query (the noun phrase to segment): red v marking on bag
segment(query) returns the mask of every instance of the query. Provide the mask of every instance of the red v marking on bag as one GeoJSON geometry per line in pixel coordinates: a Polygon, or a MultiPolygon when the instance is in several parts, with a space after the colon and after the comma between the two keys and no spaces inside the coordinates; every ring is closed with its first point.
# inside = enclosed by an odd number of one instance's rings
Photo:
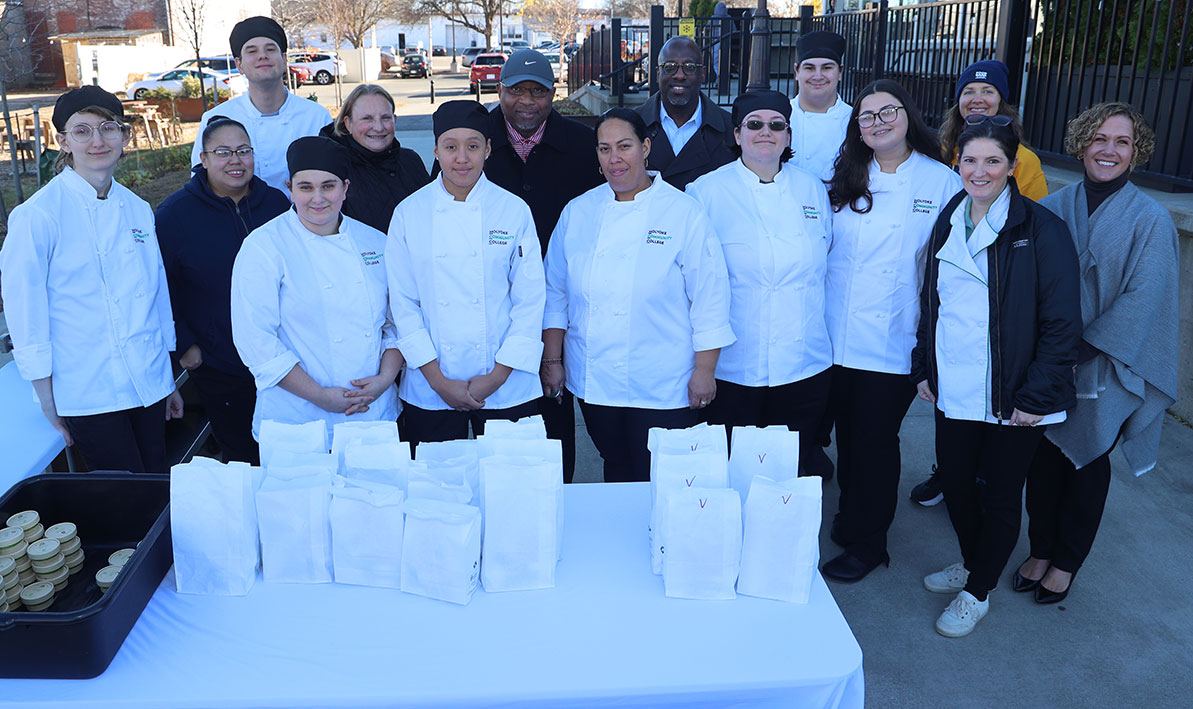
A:
{"type": "Polygon", "coordinates": [[[781,498],[783,502],[783,504],[787,504],[791,496],[790,492],[788,495],[781,498]]]}
{"type": "Polygon", "coordinates": [[[702,509],[706,507],[705,506],[707,502],[707,498],[703,499],[700,499],[699,502],[702,509]]]}
{"type": "Polygon", "coordinates": [[[698,442],[690,445],[690,449],[693,453],[694,452],[698,449],[699,444],[698,442]]]}
{"type": "Polygon", "coordinates": [[[763,463],[765,458],[767,454],[763,453],[758,456],[760,464],[763,463]]]}
{"type": "Polygon", "coordinates": [[[696,480],[695,475],[691,480],[685,479],[685,481],[688,487],[690,487],[693,485],[695,478],[696,480]]]}

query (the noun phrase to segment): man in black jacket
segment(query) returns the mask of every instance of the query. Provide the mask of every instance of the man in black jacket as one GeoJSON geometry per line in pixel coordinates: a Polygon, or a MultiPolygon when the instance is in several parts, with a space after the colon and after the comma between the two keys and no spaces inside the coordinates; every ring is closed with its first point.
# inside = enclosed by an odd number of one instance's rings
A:
{"type": "Polygon", "coordinates": [[[700,89],[704,78],[702,53],[698,45],[687,36],[676,36],[666,42],[658,55],[658,78],[660,90],[636,110],[645,120],[651,140],[648,168],[659,172],[666,181],[681,190],[697,178],[735,160],[731,147],[735,144],[732,121],[729,113],[712,102],[700,89]]]}
{"type": "MultiPolygon", "coordinates": [[[[522,198],[530,206],[544,254],[551,234],[565,205],[571,200],[602,182],[596,155],[596,139],[593,130],[558,113],[552,106],[555,94],[554,75],[546,57],[537,51],[527,49],[514,52],[503,67],[499,89],[500,104],[490,112],[491,153],[485,164],[485,175],[489,180],[522,198]]],[[[565,391],[559,399],[545,397],[539,402],[549,437],[562,441],[565,482],[572,482],[575,464],[575,421],[573,397],[565,391]]]]}

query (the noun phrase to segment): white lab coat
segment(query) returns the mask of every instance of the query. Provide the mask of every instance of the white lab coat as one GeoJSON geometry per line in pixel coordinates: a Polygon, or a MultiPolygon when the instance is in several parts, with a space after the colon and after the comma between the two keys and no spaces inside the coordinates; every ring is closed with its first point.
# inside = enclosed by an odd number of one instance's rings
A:
{"type": "Polygon", "coordinates": [[[211,117],[217,115],[233,119],[243,124],[247,130],[254,153],[254,174],[289,196],[286,181],[289,177],[286,159],[286,152],[290,144],[300,137],[317,135],[322,128],[332,121],[329,111],[318,103],[290,92],[278,113],[264,115],[252,104],[249,93],[244,93],[210,109],[201,117],[191,159],[192,165],[199,165],[202,148],[202,133],[211,117]]]}
{"type": "Polygon", "coordinates": [[[389,313],[384,257],[385,235],[369,226],[345,216],[336,235],[318,236],[307,229],[292,209],[254,230],[245,240],[236,259],[232,274],[231,315],[234,345],[255,379],[257,392],[252,428],[255,437],[264,419],[294,424],[323,419],[329,427],[345,421],[396,420],[400,409],[393,384],[371,404],[369,411],[351,415],[329,412],[277,386],[296,364],[301,364],[305,372],[319,385],[352,388],[351,380],[377,375],[384,350],[397,348],[397,339],[389,313]]]}
{"type": "Polygon", "coordinates": [[[721,350],[716,371],[716,378],[748,387],[779,386],[810,377],[831,367],[832,351],[825,320],[825,265],[832,228],[832,214],[825,186],[816,177],[786,162],[772,183],[765,184],[739,159],[697,179],[686,188],[705,208],[723,250],[730,280],[730,323],[738,341],[721,350]]]}
{"type": "Polygon", "coordinates": [[[835,104],[825,113],[805,112],[799,105],[798,95],[791,99],[792,111],[790,121],[792,133],[793,164],[825,181],[832,179],[833,163],[845,139],[846,131],[853,107],[838,96],[835,104]]]}
{"type": "Polygon", "coordinates": [[[652,409],[674,409],[688,407],[687,385],[694,369],[694,352],[728,347],[735,339],[729,324],[729,284],[722,251],[701,204],[652,173],[653,185],[628,202],[618,202],[607,183],[574,198],[564,209],[551,238],[547,256],[547,304],[543,327],[565,329],[564,364],[568,389],[587,402],[598,405],[652,409]]]}
{"type": "Polygon", "coordinates": [[[398,394],[406,402],[423,409],[444,410],[451,408],[430,386],[419,368],[435,359],[446,378],[464,380],[490,372],[498,362],[513,369],[505,383],[486,399],[486,409],[504,409],[539,398],[543,393],[538,373],[542,352],[541,334],[545,294],[541,249],[529,207],[519,198],[491,182],[482,174],[464,202],[459,202],[444,188],[442,175],[403,200],[395,210],[388,233],[387,248],[391,306],[401,349],[408,365],[398,394]]]}
{"type": "MultiPolygon", "coordinates": [[[[1010,202],[1009,186],[996,199],[983,219],[975,225],[971,236],[966,239],[966,216],[970,208],[970,200],[965,198],[950,216],[951,230],[945,242],[934,256],[940,261],[937,285],[940,301],[934,346],[937,359],[937,407],[947,418],[1010,425],[1010,418],[999,421],[992,413],[993,392],[989,327],[990,306],[988,286],[988,257],[986,249],[994,243],[1007,218],[1010,202]]],[[[1066,411],[1045,414],[1040,426],[1065,421],[1066,411]]]]}
{"type": "Polygon", "coordinates": [[[963,188],[959,176],[947,166],[915,151],[893,174],[883,173],[876,160],[871,162],[869,183],[874,202],[869,212],[859,213],[847,205],[834,214],[832,246],[828,255],[827,284],[827,320],[832,343],[834,364],[858,370],[894,374],[910,374],[910,353],[915,346],[920,307],[920,295],[930,236],[942,208],[963,188]]]}
{"type": "Polygon", "coordinates": [[[0,273],[7,324],[12,336],[14,358],[22,377],[31,381],[51,376],[57,413],[62,416],[84,416],[152,405],[169,395],[175,388],[168,353],[175,348],[175,333],[166,277],[155,232],[153,213],[146,202],[114,180],[106,199],[99,199],[94,188],[69,167],[10,213],[7,236],[0,252],[0,273]]]}

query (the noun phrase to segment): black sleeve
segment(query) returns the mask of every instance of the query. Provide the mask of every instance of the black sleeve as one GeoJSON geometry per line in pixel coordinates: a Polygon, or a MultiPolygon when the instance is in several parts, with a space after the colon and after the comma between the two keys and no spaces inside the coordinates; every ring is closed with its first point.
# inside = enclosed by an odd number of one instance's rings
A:
{"type": "MultiPolygon", "coordinates": [[[[927,348],[933,344],[929,340],[932,296],[935,291],[938,268],[935,262],[935,255],[946,237],[950,228],[948,216],[951,212],[943,208],[934,226],[930,238],[929,248],[925,250],[924,277],[920,294],[920,315],[918,321],[915,344],[911,354],[910,377],[913,384],[917,385],[921,382],[929,379],[927,348]]],[[[930,386],[935,392],[935,382],[929,381],[930,386]]]]}

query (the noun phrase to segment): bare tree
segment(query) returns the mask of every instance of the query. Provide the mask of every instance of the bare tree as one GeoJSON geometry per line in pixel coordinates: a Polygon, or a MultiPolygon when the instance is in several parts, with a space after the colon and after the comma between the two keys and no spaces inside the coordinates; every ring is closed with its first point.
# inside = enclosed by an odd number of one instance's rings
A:
{"type": "MultiPolygon", "coordinates": [[[[441,16],[453,23],[473,30],[482,34],[488,43],[494,35],[494,28],[500,15],[517,12],[521,4],[520,0],[399,0],[403,7],[400,18],[411,23],[421,21],[432,16],[441,16]]],[[[499,37],[496,44],[500,44],[499,37]]]]}
{"type": "Polygon", "coordinates": [[[566,42],[574,38],[579,27],[581,9],[579,0],[526,0],[522,8],[522,14],[529,24],[547,33],[562,46],[566,42]]]}
{"type": "MultiPolygon", "coordinates": [[[[202,86],[202,62],[200,48],[206,20],[207,9],[206,0],[172,0],[174,16],[178,18],[180,24],[187,43],[193,50],[196,61],[196,69],[200,74],[200,95],[204,111],[207,111],[206,92],[202,86]]],[[[215,77],[212,76],[213,103],[217,101],[218,92],[215,83],[215,77]]]]}
{"type": "Polygon", "coordinates": [[[273,15],[291,36],[300,35],[307,29],[317,26],[327,31],[337,48],[346,42],[356,49],[362,47],[374,27],[382,21],[398,18],[403,10],[401,0],[274,0],[273,5],[273,15]]]}

